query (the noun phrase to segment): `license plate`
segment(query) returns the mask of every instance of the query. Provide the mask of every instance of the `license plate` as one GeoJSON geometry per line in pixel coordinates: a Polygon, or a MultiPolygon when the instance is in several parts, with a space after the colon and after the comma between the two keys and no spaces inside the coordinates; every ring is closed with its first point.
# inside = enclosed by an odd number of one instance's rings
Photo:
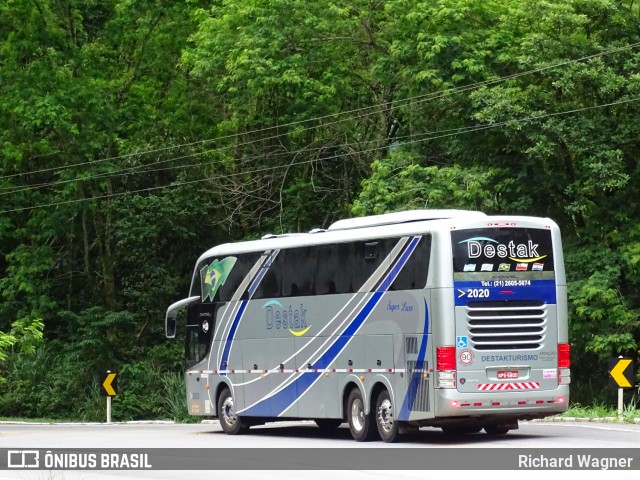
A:
{"type": "Polygon", "coordinates": [[[497,372],[497,378],[500,379],[516,379],[520,376],[519,375],[517,370],[503,370],[497,372]]]}

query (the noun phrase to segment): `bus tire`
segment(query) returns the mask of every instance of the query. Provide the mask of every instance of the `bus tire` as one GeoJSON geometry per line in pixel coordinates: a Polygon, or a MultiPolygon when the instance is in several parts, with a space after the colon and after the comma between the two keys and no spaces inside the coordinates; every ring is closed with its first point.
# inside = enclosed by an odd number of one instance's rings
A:
{"type": "Polygon", "coordinates": [[[485,432],[490,435],[503,435],[509,432],[510,428],[508,426],[504,425],[485,425],[484,428],[485,432]]]}
{"type": "Polygon", "coordinates": [[[314,421],[319,428],[324,431],[329,431],[337,429],[344,421],[340,419],[320,418],[322,419],[314,419],[314,421]]]}
{"type": "Polygon", "coordinates": [[[218,416],[222,430],[227,434],[232,435],[242,434],[248,430],[248,426],[244,423],[242,418],[237,416],[235,410],[233,397],[229,389],[225,387],[222,391],[218,399],[218,416]]]}
{"type": "Polygon", "coordinates": [[[400,437],[399,424],[395,416],[395,407],[392,402],[389,392],[386,390],[381,390],[377,397],[375,412],[375,417],[377,429],[381,439],[385,442],[390,443],[398,441],[400,437]]]}
{"type": "Polygon", "coordinates": [[[457,436],[461,435],[474,434],[480,432],[483,428],[480,426],[460,426],[445,426],[441,427],[444,434],[448,436],[457,436]]]}
{"type": "Polygon", "coordinates": [[[354,388],[349,394],[347,402],[347,414],[350,432],[354,440],[361,442],[372,440],[375,430],[374,421],[371,414],[365,414],[365,404],[361,394],[358,388],[354,388]]]}

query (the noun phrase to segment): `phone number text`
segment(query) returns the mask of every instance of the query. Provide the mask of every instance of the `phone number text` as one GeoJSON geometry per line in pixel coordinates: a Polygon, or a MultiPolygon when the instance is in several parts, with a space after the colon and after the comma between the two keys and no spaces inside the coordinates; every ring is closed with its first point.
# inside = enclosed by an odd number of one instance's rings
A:
{"type": "Polygon", "coordinates": [[[481,281],[483,287],[516,287],[531,286],[531,280],[496,280],[492,281],[481,281]]]}

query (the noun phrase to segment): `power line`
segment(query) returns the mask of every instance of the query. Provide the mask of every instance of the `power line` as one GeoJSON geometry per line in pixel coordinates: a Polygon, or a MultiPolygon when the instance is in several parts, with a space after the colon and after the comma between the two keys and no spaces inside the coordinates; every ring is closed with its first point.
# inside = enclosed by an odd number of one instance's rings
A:
{"type": "MultiPolygon", "coordinates": [[[[22,176],[68,169],[137,156],[147,155],[191,146],[202,145],[216,141],[231,139],[244,135],[251,135],[311,122],[316,122],[326,119],[377,109],[369,113],[341,119],[320,126],[324,127],[361,118],[378,113],[379,109],[394,106],[399,107],[414,101],[419,102],[430,100],[436,100],[447,96],[472,90],[485,86],[494,85],[509,80],[537,73],[567,65],[581,62],[635,48],[640,46],[639,42],[575,59],[568,60],[543,67],[471,84],[466,86],[457,87],[439,92],[433,92],[403,99],[390,101],[337,113],[325,115],[274,126],[208,139],[139,152],[135,152],[127,154],[88,161],[65,166],[54,167],[0,176],[0,180],[22,176]]],[[[287,132],[230,146],[220,147],[213,150],[223,150],[279,138],[289,133],[287,132]]],[[[320,124],[303,129],[303,131],[319,128],[320,124]]],[[[179,157],[162,161],[164,163],[187,157],[179,157]]],[[[36,185],[33,187],[37,188],[44,185],[36,185]]],[[[194,153],[188,157],[198,155],[194,153]]]]}
{"type": "MultiPolygon", "coordinates": [[[[140,193],[146,193],[167,188],[171,188],[243,175],[254,174],[313,163],[319,160],[312,159],[288,164],[261,168],[253,170],[209,177],[190,181],[178,182],[166,185],[108,194],[92,197],[88,197],[27,207],[22,207],[0,211],[0,214],[32,210],[34,209],[78,203],[91,200],[98,200],[118,197],[124,195],[140,193]]],[[[514,123],[520,123],[582,112],[612,106],[624,104],[640,100],[640,95],[626,99],[599,105],[583,107],[560,112],[555,112],[508,120],[491,124],[468,127],[462,127],[441,135],[426,137],[430,133],[421,134],[421,138],[417,138],[403,143],[412,144],[468,133],[492,129],[514,123]]],[[[386,146],[353,152],[358,154],[369,153],[387,148],[386,146]]],[[[343,154],[322,158],[321,161],[332,160],[346,156],[343,154]]]]}
{"type": "MultiPolygon", "coordinates": [[[[134,175],[139,174],[145,174],[162,172],[192,168],[208,165],[213,165],[216,161],[207,161],[205,162],[185,164],[162,168],[156,168],[149,170],[139,170],[150,165],[137,166],[80,178],[61,180],[45,183],[20,187],[20,186],[11,187],[11,190],[3,191],[0,187],[0,196],[18,193],[39,188],[43,188],[67,184],[81,181],[105,179],[128,174],[134,175]]],[[[323,147],[309,148],[307,147],[296,150],[287,151],[271,154],[269,158],[276,158],[281,157],[321,151],[327,147],[323,147]]],[[[165,164],[173,161],[191,158],[217,152],[221,150],[217,148],[207,150],[176,157],[156,163],[155,165],[165,164]]],[[[335,145],[331,145],[332,148],[344,148],[379,142],[379,139],[355,143],[347,143],[335,145]]],[[[244,158],[240,163],[239,168],[256,160],[264,158],[264,155],[256,155],[256,156],[244,158]]],[[[456,132],[470,127],[461,127],[459,128],[424,133],[420,135],[444,134],[442,133],[456,132]]],[[[394,137],[394,141],[402,141],[412,137],[411,135],[394,137]]],[[[379,149],[387,148],[388,145],[379,147],[379,149]]]]}

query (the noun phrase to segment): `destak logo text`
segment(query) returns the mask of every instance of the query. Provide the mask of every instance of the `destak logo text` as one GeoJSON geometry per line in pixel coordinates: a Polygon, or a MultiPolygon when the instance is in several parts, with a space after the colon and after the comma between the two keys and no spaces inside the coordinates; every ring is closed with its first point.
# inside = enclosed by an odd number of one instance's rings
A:
{"type": "Polygon", "coordinates": [[[513,240],[508,243],[500,243],[493,239],[485,237],[476,237],[459,242],[467,244],[467,251],[469,259],[479,258],[483,256],[489,259],[496,257],[503,259],[508,258],[515,262],[527,262],[525,263],[535,262],[546,257],[548,255],[540,255],[538,251],[539,245],[534,243],[530,240],[526,243],[515,243],[513,240]]]}
{"type": "Polygon", "coordinates": [[[307,311],[303,303],[296,307],[290,306],[286,307],[276,300],[270,300],[261,307],[265,311],[266,317],[266,330],[287,330],[293,335],[297,337],[304,336],[310,329],[312,325],[307,325],[307,311]]]}

